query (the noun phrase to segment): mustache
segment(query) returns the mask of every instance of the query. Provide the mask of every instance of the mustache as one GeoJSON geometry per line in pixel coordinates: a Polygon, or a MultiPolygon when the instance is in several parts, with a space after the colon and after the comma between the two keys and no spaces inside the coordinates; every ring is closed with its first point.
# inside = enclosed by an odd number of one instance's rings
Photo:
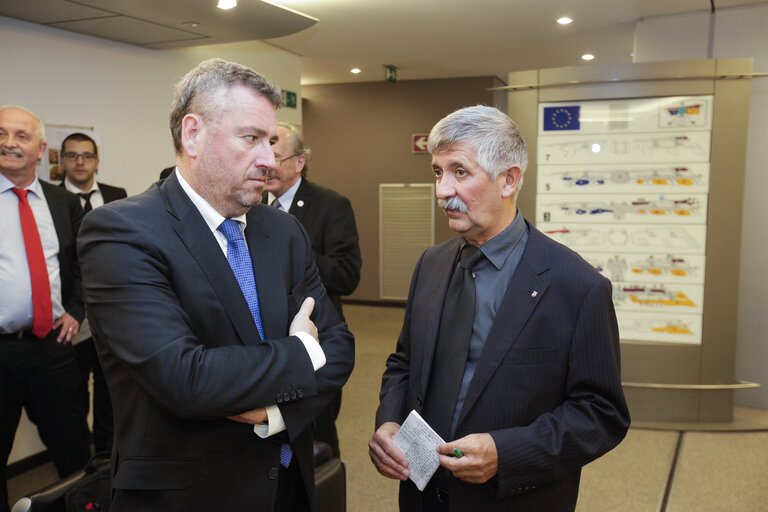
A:
{"type": "Polygon", "coordinates": [[[17,148],[10,148],[3,146],[5,147],[0,148],[0,154],[4,155],[23,156],[23,154],[21,150],[17,148]]]}
{"type": "Polygon", "coordinates": [[[446,210],[457,211],[461,213],[468,213],[468,208],[466,203],[457,196],[454,196],[447,199],[438,199],[437,202],[438,205],[441,209],[446,210]]]}

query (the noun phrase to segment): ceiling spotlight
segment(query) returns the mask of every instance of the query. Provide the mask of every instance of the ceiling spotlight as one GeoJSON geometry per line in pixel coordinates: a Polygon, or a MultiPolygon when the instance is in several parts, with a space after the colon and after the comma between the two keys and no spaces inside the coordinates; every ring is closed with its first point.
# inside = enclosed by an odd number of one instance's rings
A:
{"type": "Polygon", "coordinates": [[[354,68],[349,71],[354,74],[358,74],[362,72],[361,71],[359,68],[354,68]]]}
{"type": "Polygon", "coordinates": [[[227,10],[237,6],[237,0],[219,0],[217,7],[223,10],[227,10]]]}
{"type": "Polygon", "coordinates": [[[199,23],[195,21],[185,21],[187,22],[182,22],[181,25],[188,28],[195,28],[199,26],[199,23]]]}
{"type": "Polygon", "coordinates": [[[571,18],[567,17],[561,17],[556,20],[557,23],[562,25],[566,25],[572,23],[573,20],[571,18]]]}
{"type": "Polygon", "coordinates": [[[582,54],[581,58],[586,61],[590,61],[594,59],[596,57],[592,54],[587,53],[583,55],[582,54]]]}

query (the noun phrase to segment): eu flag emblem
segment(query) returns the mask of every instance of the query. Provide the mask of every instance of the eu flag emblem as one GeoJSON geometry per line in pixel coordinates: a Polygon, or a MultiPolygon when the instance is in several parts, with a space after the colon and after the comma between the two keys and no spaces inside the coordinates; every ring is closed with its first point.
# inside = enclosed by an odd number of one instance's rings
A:
{"type": "Polygon", "coordinates": [[[575,130],[580,130],[580,106],[570,106],[544,107],[544,131],[575,130]]]}

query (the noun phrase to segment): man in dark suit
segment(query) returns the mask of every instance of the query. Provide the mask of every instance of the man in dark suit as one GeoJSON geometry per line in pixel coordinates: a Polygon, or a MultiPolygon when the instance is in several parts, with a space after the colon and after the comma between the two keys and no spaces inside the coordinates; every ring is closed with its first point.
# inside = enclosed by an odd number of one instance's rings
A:
{"type": "Polygon", "coordinates": [[[23,407],[35,425],[55,464],[60,478],[84,467],[89,455],[86,413],[79,395],[79,373],[71,340],[78,332],[84,313],[80,272],[75,251],[75,239],[83,215],[77,196],[38,179],[34,171],[46,148],[44,124],[36,116],[20,106],[0,107],[0,231],[2,235],[0,258],[0,409],[0,510],[7,510],[6,466],[23,407]]]}
{"type": "Polygon", "coordinates": [[[395,352],[387,360],[376,419],[377,430],[368,445],[372,461],[383,475],[400,480],[400,510],[547,511],[571,511],[575,508],[581,467],[616,446],[624,436],[630,421],[621,386],[618,330],[612,303],[610,283],[574,252],[546,237],[525,221],[515,205],[527,162],[526,146],[514,122],[495,108],[479,106],[458,110],[437,123],[428,137],[438,201],[459,237],[425,251],[414,272],[402,330],[395,352]],[[411,409],[417,411],[447,443],[437,446],[440,466],[422,493],[409,480],[408,461],[392,440],[411,409]]]}
{"type": "Polygon", "coordinates": [[[275,163],[271,145],[277,140],[276,108],[282,104],[280,91],[256,71],[218,58],[202,62],[179,82],[171,112],[171,130],[177,157],[177,171],[139,195],[98,208],[85,217],[78,241],[87,307],[96,344],[113,400],[115,424],[113,512],[140,510],[310,510],[314,487],[311,421],[346,381],[353,367],[353,338],[331,304],[319,279],[307,235],[295,218],[260,203],[267,172],[275,163]]]}
{"type": "Polygon", "coordinates": [[[348,198],[334,191],[310,182],[307,178],[310,150],[305,146],[303,136],[295,125],[281,122],[278,126],[279,141],[273,146],[277,165],[270,173],[266,185],[266,202],[292,214],[299,220],[309,234],[314,257],[319,269],[321,280],[339,314],[343,316],[341,296],[352,294],[359,283],[362,264],[354,213],[348,198]]]}
{"type": "MultiPolygon", "coordinates": [[[[302,133],[293,124],[280,122],[278,126],[278,141],[273,147],[277,164],[270,172],[266,184],[265,202],[294,215],[308,232],[314,259],[318,267],[321,280],[339,314],[343,318],[341,296],[351,294],[359,283],[362,263],[354,214],[349,200],[337,192],[315,184],[306,179],[307,167],[310,151],[305,145],[302,133]]],[[[340,457],[339,441],[335,423],[340,411],[342,394],[341,390],[325,410],[313,422],[314,439],[329,443],[336,457],[340,457]]]]}
{"type": "MultiPolygon", "coordinates": [[[[60,185],[80,197],[80,201],[85,213],[104,204],[128,197],[125,189],[95,181],[99,165],[98,147],[91,137],[83,133],[75,132],[66,136],[62,142],[60,158],[66,176],[60,185]]],[[[93,401],[93,441],[96,452],[111,451],[113,432],[113,423],[112,406],[104,376],[99,363],[87,318],[81,324],[80,332],[72,340],[81,374],[81,394],[87,412],[90,406],[89,382],[92,374],[94,394],[93,401]]]]}

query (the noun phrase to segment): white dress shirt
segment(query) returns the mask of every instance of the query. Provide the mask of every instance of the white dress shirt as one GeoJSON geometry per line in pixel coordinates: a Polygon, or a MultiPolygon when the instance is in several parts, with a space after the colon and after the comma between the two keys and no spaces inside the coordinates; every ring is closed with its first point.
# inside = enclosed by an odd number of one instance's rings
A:
{"type": "MultiPolygon", "coordinates": [[[[31,328],[33,312],[31,282],[19,212],[19,199],[11,189],[16,186],[4,176],[0,174],[0,290],[0,333],[10,333],[31,328]]],[[[28,200],[36,222],[42,245],[50,284],[54,321],[62,316],[65,312],[62,302],[60,271],[58,258],[59,248],[59,241],[48,205],[37,177],[26,187],[28,200]]]]}

